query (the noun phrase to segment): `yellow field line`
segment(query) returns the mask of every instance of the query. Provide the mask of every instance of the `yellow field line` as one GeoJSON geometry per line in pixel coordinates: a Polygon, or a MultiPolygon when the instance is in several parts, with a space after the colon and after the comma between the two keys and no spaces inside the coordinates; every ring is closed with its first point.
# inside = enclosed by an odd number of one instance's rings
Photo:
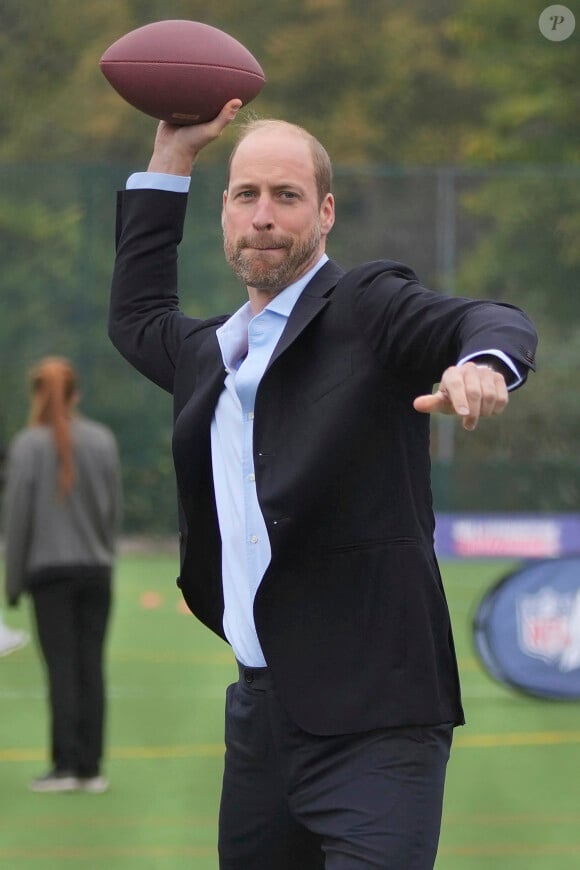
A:
{"type": "Polygon", "coordinates": [[[143,747],[122,747],[112,748],[109,754],[112,758],[131,759],[149,759],[172,758],[201,757],[218,757],[223,755],[226,747],[221,743],[215,744],[202,744],[167,746],[143,747]]]}
{"type": "Polygon", "coordinates": [[[466,734],[456,731],[454,739],[454,747],[467,748],[514,747],[549,745],[566,745],[580,743],[580,731],[568,731],[524,732],[489,734],[466,734]]]}
{"type": "Polygon", "coordinates": [[[460,657],[458,660],[458,666],[461,673],[468,671],[479,671],[483,669],[479,662],[476,658],[472,657],[460,657]]]}
{"type": "Polygon", "coordinates": [[[109,815],[73,817],[69,814],[53,814],[23,818],[0,818],[0,830],[7,828],[14,830],[21,828],[29,828],[40,829],[57,827],[62,828],[86,829],[111,828],[127,828],[136,827],[149,829],[169,827],[173,828],[186,827],[188,831],[207,828],[217,829],[218,821],[217,815],[210,816],[180,815],[162,817],[158,816],[146,817],[142,815],[130,816],[124,816],[117,814],[109,815]]]}
{"type": "MultiPolygon", "coordinates": [[[[112,747],[107,752],[109,758],[126,760],[131,759],[135,760],[201,757],[218,757],[223,755],[225,747],[220,743],[215,744],[202,744],[162,746],[112,747]]],[[[43,760],[46,754],[45,750],[36,748],[20,749],[12,749],[0,750],[0,762],[22,762],[43,760]]]]}
{"type": "MultiPolygon", "coordinates": [[[[132,816],[121,816],[116,812],[113,816],[102,815],[89,818],[58,814],[38,816],[31,818],[0,818],[0,828],[50,828],[59,825],[72,825],[76,828],[96,828],[145,827],[154,826],[158,828],[186,826],[189,831],[199,828],[216,828],[218,820],[216,815],[201,816],[187,815],[154,816],[149,818],[142,815],[132,816]]],[[[444,813],[445,827],[473,825],[482,827],[529,825],[580,825],[580,814],[568,813],[561,815],[553,815],[537,813],[507,813],[503,815],[494,815],[490,813],[444,813]]]]}
{"type": "Polygon", "coordinates": [[[568,855],[575,855],[580,854],[580,844],[554,844],[510,843],[508,844],[495,844],[456,846],[450,846],[440,845],[439,850],[439,855],[451,857],[456,856],[470,857],[481,856],[491,857],[520,856],[532,856],[541,855],[545,856],[568,855]]]}
{"type": "Polygon", "coordinates": [[[452,826],[500,826],[537,825],[573,824],[580,826],[580,813],[576,814],[553,815],[547,814],[504,814],[500,815],[494,814],[461,814],[445,813],[445,826],[452,826]]]}
{"type": "Polygon", "coordinates": [[[57,847],[43,846],[35,848],[14,848],[0,849],[0,859],[51,859],[68,860],[107,859],[121,857],[163,858],[174,857],[212,857],[216,855],[216,847],[208,846],[177,846],[101,847],[57,847]]]}
{"type": "MultiPolygon", "coordinates": [[[[55,814],[25,818],[0,818],[0,830],[8,827],[12,830],[23,828],[32,828],[37,829],[58,827],[63,828],[72,827],[76,829],[118,828],[122,827],[157,828],[169,827],[174,828],[185,827],[190,831],[201,828],[217,828],[218,820],[217,815],[198,816],[194,815],[180,815],[144,817],[143,815],[129,816],[122,816],[118,814],[86,817],[73,817],[69,814],[55,814]]],[[[507,814],[503,815],[468,813],[460,814],[444,813],[444,828],[473,826],[498,827],[574,825],[580,826],[580,814],[507,814]]]]}
{"type": "MultiPolygon", "coordinates": [[[[456,730],[453,747],[462,749],[475,748],[526,747],[537,746],[550,746],[580,744],[580,731],[521,732],[490,734],[465,734],[456,730]]],[[[205,758],[223,756],[225,746],[221,743],[208,743],[206,744],[190,744],[170,746],[141,746],[111,747],[108,752],[110,758],[124,760],[169,759],[197,757],[205,758]]],[[[38,748],[13,748],[0,750],[0,763],[37,761],[45,759],[45,750],[38,748]]]]}
{"type": "MultiPolygon", "coordinates": [[[[16,848],[0,849],[0,859],[53,859],[66,860],[111,859],[121,857],[161,858],[182,857],[214,857],[217,849],[213,846],[182,846],[98,847],[57,847],[43,846],[36,848],[16,848]]],[[[440,846],[438,855],[450,857],[475,857],[479,856],[496,857],[519,856],[519,857],[576,855],[580,854],[580,844],[527,844],[511,843],[509,844],[492,844],[468,846],[440,846]]]]}

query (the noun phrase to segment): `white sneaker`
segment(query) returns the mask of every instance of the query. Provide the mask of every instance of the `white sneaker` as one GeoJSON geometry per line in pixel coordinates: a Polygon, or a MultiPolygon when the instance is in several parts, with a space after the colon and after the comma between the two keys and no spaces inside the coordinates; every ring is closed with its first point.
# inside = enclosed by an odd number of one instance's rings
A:
{"type": "Polygon", "coordinates": [[[0,625],[0,656],[5,656],[23,647],[28,643],[29,639],[27,632],[21,630],[9,628],[8,626],[0,625]]]}
{"type": "Polygon", "coordinates": [[[67,771],[52,771],[42,776],[33,779],[29,786],[31,791],[41,793],[60,793],[77,791],[79,787],[79,781],[75,775],[67,771]]]}
{"type": "Polygon", "coordinates": [[[106,777],[99,775],[93,776],[95,777],[78,778],[78,787],[80,791],[95,794],[101,794],[107,791],[109,787],[109,783],[106,777]]]}

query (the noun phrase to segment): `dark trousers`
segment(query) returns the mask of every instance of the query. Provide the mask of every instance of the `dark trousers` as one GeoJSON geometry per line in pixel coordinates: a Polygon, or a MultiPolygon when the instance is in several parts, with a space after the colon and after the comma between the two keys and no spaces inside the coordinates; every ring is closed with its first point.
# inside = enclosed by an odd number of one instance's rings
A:
{"type": "Polygon", "coordinates": [[[348,735],[321,737],[305,733],[291,721],[275,695],[266,669],[240,669],[240,681],[228,687],[226,705],[226,754],[220,816],[219,849],[221,870],[380,870],[432,870],[436,857],[441,821],[445,774],[452,738],[452,725],[393,728],[348,735]]]}
{"type": "Polygon", "coordinates": [[[53,766],[57,771],[69,771],[81,777],[91,777],[99,774],[103,748],[103,738],[105,711],[104,664],[104,645],[111,603],[111,580],[102,578],[94,579],[84,578],[69,578],[38,585],[31,589],[34,606],[39,644],[44,659],[48,679],[51,722],[51,751],[53,766]]]}

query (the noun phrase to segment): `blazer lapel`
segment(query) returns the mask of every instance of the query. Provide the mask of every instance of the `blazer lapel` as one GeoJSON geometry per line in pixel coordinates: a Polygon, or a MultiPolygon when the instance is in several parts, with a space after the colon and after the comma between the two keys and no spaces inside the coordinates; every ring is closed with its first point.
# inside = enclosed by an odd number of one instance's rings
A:
{"type": "MultiPolygon", "coordinates": [[[[176,420],[176,432],[182,432],[190,426],[193,419],[204,424],[211,420],[219,395],[223,388],[226,375],[217,338],[213,332],[205,343],[196,363],[195,388],[190,384],[176,420]],[[184,427],[184,418],[189,421],[184,427]]],[[[328,297],[345,272],[330,259],[316,274],[299,297],[294,307],[281,337],[273,353],[267,368],[293,343],[303,330],[328,303],[328,297]]]]}
{"type": "Polygon", "coordinates": [[[267,371],[276,360],[296,339],[304,329],[318,313],[324,309],[328,303],[328,297],[340,279],[344,275],[344,271],[330,259],[315,275],[306,287],[298,299],[292,311],[282,335],[273,353],[266,370],[267,371]]]}
{"type": "Polygon", "coordinates": [[[217,338],[213,332],[206,340],[202,348],[198,348],[196,358],[187,365],[187,355],[183,354],[181,369],[188,375],[190,371],[195,374],[191,381],[184,376],[184,381],[181,385],[180,394],[176,403],[175,432],[188,431],[195,419],[197,425],[205,425],[210,422],[219,396],[223,388],[226,375],[217,338]]]}

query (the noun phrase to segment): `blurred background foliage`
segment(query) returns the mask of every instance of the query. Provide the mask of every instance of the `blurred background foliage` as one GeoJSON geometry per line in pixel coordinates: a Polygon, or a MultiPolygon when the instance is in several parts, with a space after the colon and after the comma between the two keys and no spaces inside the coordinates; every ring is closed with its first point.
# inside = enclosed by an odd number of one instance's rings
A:
{"type": "MultiPolygon", "coordinates": [[[[579,28],[566,42],[549,42],[539,31],[538,18],[546,3],[525,0],[318,0],[107,0],[0,0],[0,293],[1,439],[5,444],[26,421],[26,369],[46,352],[68,354],[82,373],[84,412],[111,424],[120,439],[125,472],[128,531],[172,532],[175,516],[170,450],[170,399],[133,372],[111,347],[106,336],[107,295],[113,261],[114,195],[131,171],[146,168],[156,124],[124,103],[101,76],[97,62],[107,46],[128,31],[157,19],[196,19],[225,30],[246,45],[263,65],[268,84],[246,113],[282,117],[307,127],[325,143],[335,164],[338,222],[331,236],[330,254],[347,267],[362,259],[386,257],[410,262],[424,283],[448,292],[508,301],[526,308],[540,331],[539,373],[513,400],[507,413],[468,436],[447,421],[433,421],[434,498],[439,509],[579,510],[580,498],[578,367],[580,360],[580,147],[579,28]]],[[[198,161],[180,271],[185,309],[196,317],[236,309],[245,296],[222,262],[219,214],[225,162],[236,131],[231,129],[198,161]]],[[[568,2],[580,23],[580,5],[568,2]]]]}

